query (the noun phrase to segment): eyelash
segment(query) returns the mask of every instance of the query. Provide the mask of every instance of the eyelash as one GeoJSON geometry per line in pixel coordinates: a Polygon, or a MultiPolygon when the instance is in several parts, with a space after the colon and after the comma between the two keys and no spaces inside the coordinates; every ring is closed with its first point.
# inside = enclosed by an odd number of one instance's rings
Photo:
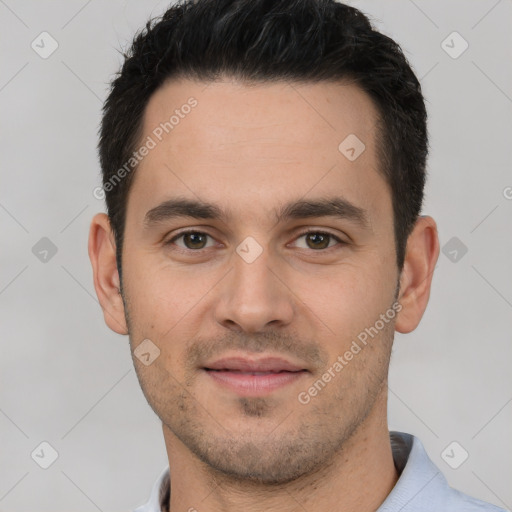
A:
{"type": "MultiPolygon", "coordinates": [[[[309,229],[302,232],[297,235],[296,240],[300,238],[309,234],[315,234],[326,235],[335,240],[338,244],[334,245],[334,246],[316,250],[314,249],[309,249],[313,252],[326,252],[339,246],[349,245],[347,244],[349,243],[341,239],[337,236],[329,232],[309,229]]],[[[163,244],[166,246],[172,245],[175,241],[184,236],[188,234],[200,234],[205,235],[213,239],[214,237],[209,234],[208,233],[196,230],[187,230],[179,233],[163,244]]],[[[178,247],[178,251],[179,250],[186,252],[192,252],[199,253],[207,249],[191,249],[178,247]]]]}

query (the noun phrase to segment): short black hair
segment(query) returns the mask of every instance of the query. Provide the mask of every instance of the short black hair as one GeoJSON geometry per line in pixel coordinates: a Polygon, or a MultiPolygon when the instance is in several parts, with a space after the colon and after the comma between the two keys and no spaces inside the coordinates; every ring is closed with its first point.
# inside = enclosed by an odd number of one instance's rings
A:
{"type": "Polygon", "coordinates": [[[184,78],[208,82],[224,77],[231,77],[249,83],[287,81],[294,83],[312,83],[323,81],[354,83],[369,95],[378,111],[378,153],[381,172],[389,186],[393,206],[396,261],[399,272],[403,267],[407,240],[421,211],[426,175],[426,161],[428,150],[427,115],[420,84],[398,44],[389,37],[373,29],[370,21],[359,9],[331,0],[185,0],[174,4],[160,17],[150,21],[136,34],[105,102],[100,132],[99,152],[108,216],[115,236],[117,265],[121,278],[121,260],[127,200],[136,165],[120,180],[118,171],[126,165],[140,142],[144,111],[152,94],[170,78],[184,78]]]}

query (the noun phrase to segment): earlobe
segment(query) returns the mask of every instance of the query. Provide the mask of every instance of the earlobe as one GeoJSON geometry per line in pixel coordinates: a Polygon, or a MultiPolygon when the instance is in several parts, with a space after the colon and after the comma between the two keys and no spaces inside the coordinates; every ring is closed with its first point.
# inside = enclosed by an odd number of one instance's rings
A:
{"type": "Polygon", "coordinates": [[[419,217],[411,234],[408,239],[404,265],[400,278],[400,284],[399,301],[402,307],[395,324],[395,330],[401,333],[407,333],[413,331],[418,325],[428,304],[433,274],[439,255],[439,243],[436,223],[432,217],[426,216],[419,217]]]}
{"type": "Polygon", "coordinates": [[[88,250],[93,270],[94,285],[98,299],[103,310],[105,322],[111,330],[119,334],[128,334],[123,301],[120,292],[120,282],[116,259],[116,251],[114,238],[107,214],[99,213],[93,217],[90,228],[88,250]]]}

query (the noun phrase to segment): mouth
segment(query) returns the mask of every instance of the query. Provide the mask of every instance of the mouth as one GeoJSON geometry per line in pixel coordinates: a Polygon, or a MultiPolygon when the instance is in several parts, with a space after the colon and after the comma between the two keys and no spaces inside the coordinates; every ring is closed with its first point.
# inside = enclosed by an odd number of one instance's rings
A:
{"type": "Polygon", "coordinates": [[[275,357],[268,357],[256,360],[252,360],[244,357],[232,357],[221,359],[205,365],[202,369],[215,383],[242,396],[263,396],[285,386],[293,383],[307,375],[308,370],[286,360],[275,357]]]}

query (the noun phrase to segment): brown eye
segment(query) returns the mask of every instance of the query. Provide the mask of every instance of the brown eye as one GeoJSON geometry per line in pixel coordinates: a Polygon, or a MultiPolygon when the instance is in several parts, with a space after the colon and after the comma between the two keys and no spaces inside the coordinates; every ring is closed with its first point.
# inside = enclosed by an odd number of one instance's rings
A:
{"type": "Polygon", "coordinates": [[[194,231],[186,231],[188,232],[183,232],[173,238],[166,243],[166,245],[171,245],[176,243],[177,246],[183,249],[198,250],[203,249],[207,247],[208,238],[212,238],[207,234],[202,232],[194,231]],[[175,242],[181,239],[182,243],[177,243],[175,242]]]}
{"type": "Polygon", "coordinates": [[[330,235],[323,233],[309,233],[306,235],[306,242],[310,248],[315,249],[326,249],[329,245],[330,239],[330,235]]]}
{"type": "Polygon", "coordinates": [[[296,240],[304,239],[305,243],[304,245],[299,244],[298,246],[301,248],[316,250],[316,251],[328,249],[334,245],[344,245],[344,243],[341,239],[334,235],[330,233],[318,231],[308,231],[301,234],[296,240]],[[331,243],[334,241],[336,243],[331,243]]]}
{"type": "Polygon", "coordinates": [[[183,237],[184,244],[191,249],[199,249],[204,248],[206,241],[206,237],[208,236],[202,233],[194,232],[192,233],[186,233],[183,237]]]}

